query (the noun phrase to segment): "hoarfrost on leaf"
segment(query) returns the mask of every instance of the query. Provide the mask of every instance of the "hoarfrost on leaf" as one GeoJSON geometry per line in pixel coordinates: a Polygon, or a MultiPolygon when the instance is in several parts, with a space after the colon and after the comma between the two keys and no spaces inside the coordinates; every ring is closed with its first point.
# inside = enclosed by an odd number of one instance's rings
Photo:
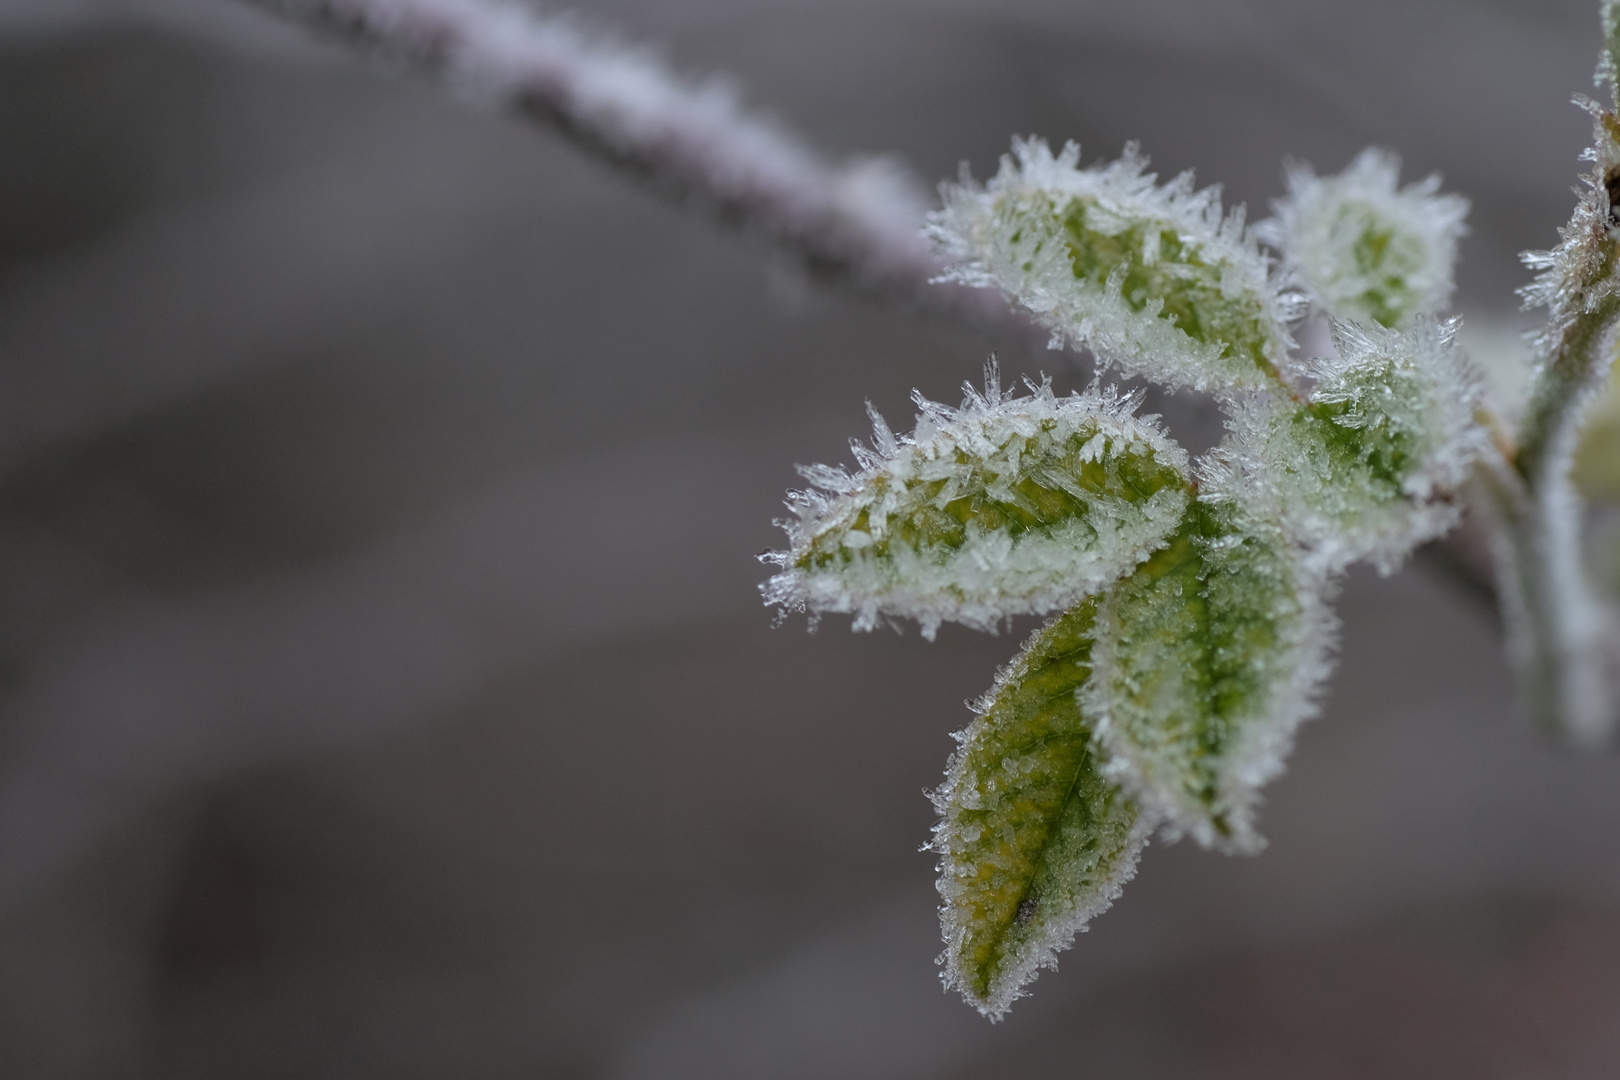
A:
{"type": "Polygon", "coordinates": [[[1242,207],[1223,215],[1217,187],[1195,190],[1191,172],[1159,186],[1133,143],[1117,161],[1079,169],[1079,147],[1071,141],[1055,158],[1043,140],[1016,140],[995,177],[982,189],[968,180],[941,188],[945,207],[931,216],[929,230],[950,266],[946,279],[1000,290],[1026,308],[1060,342],[1090,348],[1102,362],[1171,387],[1189,387],[1225,395],[1246,389],[1274,388],[1288,382],[1289,323],[1299,315],[1298,297],[1279,286],[1245,222],[1242,207]]]}
{"type": "Polygon", "coordinates": [[[1320,686],[1329,673],[1335,623],[1326,603],[1332,583],[1288,536],[1275,517],[1254,512],[1265,500],[1234,498],[1247,484],[1227,461],[1211,457],[1200,474],[1202,493],[1169,543],[1099,598],[1092,675],[1080,692],[1081,703],[1094,722],[1105,771],[1155,818],[1162,818],[1169,836],[1190,835],[1202,845],[1248,853],[1264,845],[1253,827],[1259,788],[1279,772],[1298,724],[1314,714],[1320,686]]]}
{"type": "Polygon", "coordinates": [[[1015,660],[999,673],[990,692],[974,706],[978,716],[959,737],[961,745],[949,763],[945,783],[932,797],[941,816],[930,845],[940,856],[941,921],[946,950],[940,957],[943,981],[994,1020],[1001,1017],[1041,966],[1055,967],[1055,956],[1093,916],[1106,909],[1132,874],[1153,822],[1099,768],[1090,722],[1075,692],[1089,676],[1097,601],[1089,600],[1051,621],[1031,637],[1015,660]]]}
{"type": "Polygon", "coordinates": [[[765,557],[783,569],[761,587],[768,602],[795,611],[854,613],[856,629],[872,629],[885,617],[915,618],[929,638],[943,620],[992,631],[1007,616],[1058,611],[1107,586],[1150,554],[1176,525],[1189,498],[1186,456],[1152,419],[1131,415],[1140,398],[1109,391],[1057,397],[1045,381],[1021,396],[1004,394],[992,369],[983,394],[968,386],[966,402],[958,410],[916,397],[921,412],[914,433],[896,437],[874,412],[874,448],[855,445],[858,473],[818,466],[801,471],[818,488],[789,494],[788,549],[765,557]]]}
{"type": "Polygon", "coordinates": [[[1286,172],[1288,195],[1274,204],[1274,216],[1256,227],[1261,238],[1282,252],[1286,270],[1308,290],[1316,307],[1334,318],[1405,328],[1420,314],[1442,311],[1450,301],[1458,240],[1466,233],[1467,200],[1454,194],[1439,194],[1439,175],[1398,189],[1399,158],[1387,151],[1369,147],[1338,175],[1319,177],[1306,165],[1292,165],[1286,172]]]}
{"type": "Polygon", "coordinates": [[[1420,316],[1408,332],[1333,322],[1334,356],[1310,360],[1303,366],[1316,384],[1307,402],[1280,407],[1270,402],[1248,402],[1238,411],[1234,426],[1239,457],[1259,485],[1274,489],[1293,536],[1312,549],[1321,566],[1331,573],[1361,559],[1370,559],[1383,573],[1390,573],[1416,544],[1446,533],[1459,517],[1456,494],[1490,444],[1475,415],[1483,400],[1483,380],[1454,342],[1461,321],[1420,316]]]}

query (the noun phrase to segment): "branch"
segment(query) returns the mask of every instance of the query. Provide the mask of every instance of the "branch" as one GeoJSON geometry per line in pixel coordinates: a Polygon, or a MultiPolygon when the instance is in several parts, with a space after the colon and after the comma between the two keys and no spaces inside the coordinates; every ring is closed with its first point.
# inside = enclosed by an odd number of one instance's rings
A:
{"type": "MultiPolygon", "coordinates": [[[[1527,305],[1548,308],[1548,324],[1535,340],[1537,367],[1511,462],[1483,477],[1499,518],[1498,577],[1509,642],[1532,713],[1542,725],[1580,744],[1599,745],[1610,740],[1620,719],[1620,616],[1603,598],[1584,570],[1581,546],[1581,505],[1569,473],[1584,411],[1604,386],[1614,359],[1616,326],[1620,324],[1620,247],[1612,195],[1620,169],[1620,116],[1592,101],[1576,99],[1594,119],[1594,145],[1586,157],[1597,165],[1555,251],[1525,254],[1526,264],[1542,272],[1522,293],[1527,305]]],[[[1599,71],[1614,91],[1614,0],[1605,4],[1606,47],[1599,71]]]]}
{"type": "Polygon", "coordinates": [[[920,232],[928,200],[922,186],[891,158],[864,158],[832,163],[782,127],[742,108],[732,87],[716,78],[696,82],[677,75],[654,55],[588,33],[566,16],[542,16],[507,0],[248,0],[261,7],[413,72],[434,77],[481,105],[518,114],[556,130],[583,150],[639,179],[674,201],[697,204],[724,222],[764,236],[798,254],[811,274],[891,299],[945,311],[973,323],[1034,333],[1029,324],[996,298],[977,290],[931,284],[940,269],[920,232]]]}

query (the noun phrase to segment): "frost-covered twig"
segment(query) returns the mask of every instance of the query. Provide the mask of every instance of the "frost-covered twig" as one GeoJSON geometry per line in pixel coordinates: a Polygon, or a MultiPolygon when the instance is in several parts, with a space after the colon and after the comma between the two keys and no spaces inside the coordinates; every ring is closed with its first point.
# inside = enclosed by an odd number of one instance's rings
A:
{"type": "Polygon", "coordinates": [[[683,79],[653,54],[587,31],[566,15],[543,16],[510,0],[249,0],[263,7],[412,71],[434,76],[473,100],[548,124],[588,151],[678,199],[698,203],[728,222],[764,235],[796,252],[813,274],[916,303],[950,309],[977,322],[1006,325],[1019,319],[984,293],[930,284],[940,268],[920,233],[927,193],[893,158],[875,157],[832,163],[781,126],[742,107],[733,88],[721,79],[683,79]]]}
{"type": "MultiPolygon", "coordinates": [[[[1620,252],[1615,197],[1620,190],[1620,114],[1593,101],[1576,98],[1594,117],[1594,146],[1583,156],[1595,165],[1569,224],[1560,230],[1561,242],[1554,251],[1526,253],[1524,261],[1541,274],[1521,292],[1527,307],[1546,307],[1549,321],[1534,340],[1536,372],[1518,431],[1513,468],[1489,471],[1485,483],[1497,512],[1498,581],[1510,645],[1528,703],[1540,724],[1580,744],[1606,743],[1616,729],[1620,680],[1620,623],[1612,604],[1603,600],[1584,570],[1580,537],[1581,507],[1569,473],[1585,408],[1603,388],[1613,363],[1620,316],[1620,252]]],[[[1620,110],[1615,58],[1620,41],[1620,4],[1606,0],[1603,9],[1605,45],[1597,77],[1620,110]]]]}

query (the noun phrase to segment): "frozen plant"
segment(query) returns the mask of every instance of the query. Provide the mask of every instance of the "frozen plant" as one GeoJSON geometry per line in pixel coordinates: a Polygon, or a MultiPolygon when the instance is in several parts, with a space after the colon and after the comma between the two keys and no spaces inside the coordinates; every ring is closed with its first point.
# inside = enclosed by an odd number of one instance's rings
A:
{"type": "Polygon", "coordinates": [[[777,125],[746,112],[722,84],[687,82],[645,55],[499,0],[254,0],[501,107],[558,127],[586,149],[799,254],[808,267],[868,292],[931,301],[956,315],[1005,327],[1016,310],[1062,347],[1090,350],[1100,374],[1087,391],[1060,398],[1047,382],[1006,390],[993,364],[959,409],[918,398],[914,429],[899,436],[874,412],[872,445],[855,444],[856,469],[806,467],[764,597],[783,611],[850,614],[857,630],[911,618],[930,639],[945,620],[990,630],[1016,615],[1046,618],[979,699],[934,797],[945,982],[994,1019],[1120,891],[1152,835],[1231,852],[1257,852],[1259,789],[1281,771],[1298,725],[1314,713],[1332,664],[1334,590],[1358,560],[1392,572],[1417,544],[1443,536],[1470,506],[1492,531],[1509,651],[1534,716],[1548,729],[1587,746],[1609,742],[1620,718],[1620,619],[1582,570],[1580,504],[1569,475],[1582,414],[1609,377],[1620,301],[1620,0],[1603,0],[1600,81],[1612,104],[1577,100],[1594,118],[1593,170],[1557,249],[1524,257],[1540,275],[1522,292],[1527,306],[1547,308],[1525,400],[1498,416],[1456,340],[1458,319],[1445,316],[1467,204],[1432,178],[1402,187],[1395,155],[1370,149],[1333,177],[1294,166],[1270,218],[1252,227],[1186,174],[1161,184],[1133,145],[1118,160],[1081,166],[1079,147],[1019,139],[988,184],[951,184],[919,235],[913,184],[892,164],[829,164],[777,125]],[[1228,417],[1225,440],[1194,460],[1110,378],[1115,373],[1212,395],[1228,417]],[[1327,320],[1332,352],[1304,356],[1291,335],[1305,319],[1327,320]]]}
{"type": "Polygon", "coordinates": [[[873,448],[855,447],[860,472],[805,468],[815,489],[790,496],[789,547],[768,557],[782,569],[764,587],[768,601],[813,613],[854,612],[857,630],[891,617],[916,617],[929,637],[942,619],[984,628],[1017,614],[1051,615],[980,700],[935,796],[946,981],[992,1018],[1001,1016],[1038,968],[1114,898],[1153,832],[1232,852],[1257,851],[1257,790],[1280,771],[1297,725],[1311,715],[1330,667],[1335,582],[1359,558],[1392,570],[1412,547],[1456,523],[1459,490],[1493,447],[1480,421],[1481,383],[1454,344],[1456,324],[1414,304],[1448,296],[1463,205],[1428,182],[1398,191],[1392,160],[1364,156],[1342,176],[1320,179],[1298,170],[1266,233],[1284,252],[1281,268],[1260,248],[1254,232],[1185,174],[1161,186],[1133,146],[1118,161],[1081,168],[1074,144],[1054,156],[1041,140],[1019,140],[989,184],[950,186],[929,227],[956,280],[1002,290],[1062,342],[1090,348],[1101,368],[1213,394],[1229,415],[1226,440],[1193,462],[1129,397],[1104,387],[1058,399],[1044,383],[1021,395],[1002,391],[994,368],[958,411],[921,399],[916,431],[897,438],[875,414],[873,448]],[[1332,321],[1335,356],[1299,359],[1288,329],[1314,307],[1332,321]]]}
{"type": "MultiPolygon", "coordinates": [[[[1455,344],[1458,319],[1443,317],[1468,204],[1431,179],[1402,188],[1394,155],[1369,149],[1336,177],[1294,167],[1272,218],[1252,229],[1186,174],[1160,185],[1134,146],[1117,161],[1082,168],[1074,143],[1055,156],[1041,140],[1017,140],[988,185],[950,185],[928,227],[954,281],[1000,290],[1062,343],[1090,349],[1101,369],[1212,393],[1229,416],[1225,441],[1192,463],[1131,400],[1104,388],[1057,400],[1043,384],[1026,396],[1004,394],[993,371],[958,412],[922,400],[916,433],[897,439],[876,415],[874,449],[856,448],[861,471],[804,470],[817,491],[792,494],[788,549],[769,556],[782,570],[764,586],[767,601],[812,612],[855,612],[857,630],[894,615],[919,618],[928,637],[942,619],[981,627],[1018,614],[1052,614],[981,698],[935,796],[946,982],[995,1019],[1119,891],[1152,833],[1226,851],[1255,852],[1258,789],[1281,770],[1297,725],[1312,714],[1331,666],[1333,590],[1346,567],[1363,559],[1390,573],[1414,546],[1453,527],[1475,476],[1494,507],[1511,646],[1539,712],[1580,740],[1601,741],[1615,726],[1612,618],[1580,572],[1578,506],[1568,475],[1581,406],[1607,379],[1620,303],[1610,191],[1620,188],[1620,118],[1587,101],[1596,121],[1595,171],[1560,248],[1525,260],[1543,272],[1524,297],[1552,314],[1536,343],[1538,372],[1516,437],[1486,410],[1481,380],[1455,344]],[[1330,320],[1333,355],[1301,358],[1288,330],[1311,311],[1330,320]],[[1071,420],[1108,414],[1112,430],[1071,420]]],[[[1615,100],[1615,3],[1608,3],[1601,77],[1615,100]]]]}

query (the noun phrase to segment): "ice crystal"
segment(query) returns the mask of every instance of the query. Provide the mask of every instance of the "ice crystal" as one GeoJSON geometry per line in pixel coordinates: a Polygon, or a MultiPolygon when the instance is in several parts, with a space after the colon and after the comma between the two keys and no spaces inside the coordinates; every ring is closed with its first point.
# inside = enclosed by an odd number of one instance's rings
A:
{"type": "Polygon", "coordinates": [[[802,470],[816,489],[789,494],[788,549],[766,557],[783,568],[762,587],[768,602],[793,610],[853,613],[855,629],[872,629],[884,616],[915,618],[930,639],[943,620],[992,631],[1005,616],[1057,611],[1110,584],[1153,551],[1178,522],[1188,498],[1187,459],[1152,419],[1132,416],[1138,397],[1099,392],[1057,398],[1045,381],[1023,396],[1004,395],[992,371],[982,394],[970,387],[960,410],[916,397],[921,412],[912,435],[895,436],[875,411],[873,449],[854,444],[858,473],[818,466],[802,470]]]}
{"type": "Polygon", "coordinates": [[[1055,956],[1092,917],[1106,909],[1132,874],[1153,822],[1101,771],[1092,742],[1093,728],[1075,692],[1088,678],[1095,635],[1096,600],[1088,600],[1035,633],[974,708],[978,716],[958,737],[961,745],[949,763],[945,783],[932,797],[941,816],[931,846],[940,856],[941,923],[946,947],[940,959],[943,980],[991,1018],[1000,1018],[1041,966],[1055,967],[1055,956]]]}
{"type": "Polygon", "coordinates": [[[1274,204],[1274,216],[1256,227],[1260,236],[1283,253],[1285,266],[1309,292],[1316,307],[1333,317],[1392,327],[1408,327],[1418,315],[1443,310],[1449,302],[1457,247],[1470,204],[1458,195],[1439,194],[1439,175],[1398,189],[1399,158],[1387,151],[1369,147],[1338,175],[1318,178],[1306,165],[1293,165],[1286,172],[1288,195],[1274,204]]]}
{"type": "Polygon", "coordinates": [[[1390,573],[1416,544],[1446,532],[1457,520],[1456,493],[1489,443],[1474,416],[1482,400],[1482,379],[1454,343],[1460,320],[1438,321],[1424,315],[1406,332],[1334,322],[1335,356],[1310,360],[1305,367],[1316,384],[1307,402],[1282,408],[1270,403],[1245,403],[1234,425],[1242,459],[1259,483],[1274,487],[1295,538],[1313,549],[1315,559],[1331,572],[1363,558],[1390,573]]]}
{"type": "Polygon", "coordinates": [[[1288,323],[1299,314],[1297,296],[1280,287],[1245,224],[1242,207],[1223,215],[1217,187],[1195,190],[1191,172],[1160,186],[1133,143],[1118,161],[1079,169],[1079,146],[1069,142],[1055,158],[1043,140],[1015,140],[997,175],[982,189],[968,180],[943,187],[944,208],[931,216],[930,233],[951,265],[947,279],[999,289],[1030,311],[1060,342],[1091,348],[1101,361],[1172,387],[1189,387],[1223,393],[1271,387],[1287,379],[1288,323]]]}

